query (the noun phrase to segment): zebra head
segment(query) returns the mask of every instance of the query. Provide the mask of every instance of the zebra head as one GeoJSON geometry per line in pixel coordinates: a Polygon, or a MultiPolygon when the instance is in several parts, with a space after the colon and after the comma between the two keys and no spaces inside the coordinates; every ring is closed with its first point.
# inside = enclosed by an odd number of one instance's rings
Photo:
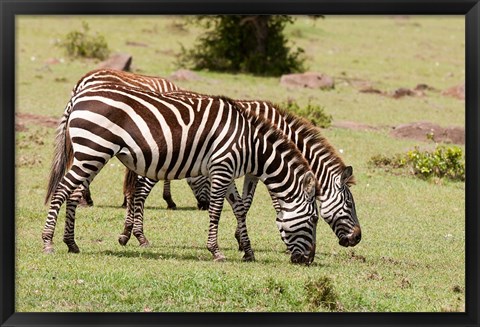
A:
{"type": "Polygon", "coordinates": [[[320,214],[324,220],[328,223],[339,239],[339,244],[345,247],[357,245],[361,239],[361,230],[359,222],[357,218],[353,196],[349,189],[349,185],[353,179],[353,167],[347,166],[340,173],[334,176],[329,188],[318,200],[320,201],[320,214]]]}
{"type": "Polygon", "coordinates": [[[285,198],[284,201],[278,201],[281,209],[277,213],[277,217],[276,222],[282,238],[291,254],[291,262],[294,263],[310,265],[314,260],[316,245],[316,228],[319,216],[315,199],[316,189],[316,180],[312,172],[307,172],[300,181],[302,194],[289,199],[285,198]]]}

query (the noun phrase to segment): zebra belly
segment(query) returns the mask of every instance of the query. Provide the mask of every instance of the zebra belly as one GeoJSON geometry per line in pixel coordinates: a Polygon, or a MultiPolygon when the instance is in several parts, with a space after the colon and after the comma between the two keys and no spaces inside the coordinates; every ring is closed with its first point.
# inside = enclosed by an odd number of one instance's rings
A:
{"type": "MultiPolygon", "coordinates": [[[[197,162],[193,169],[185,169],[190,167],[185,167],[181,170],[169,170],[166,165],[162,166],[158,171],[152,168],[148,169],[138,164],[138,159],[137,162],[137,166],[135,163],[134,156],[137,158],[143,154],[139,153],[132,153],[129,149],[125,148],[117,153],[117,158],[129,169],[133,171],[137,174],[148,178],[156,181],[163,180],[177,180],[186,178],[191,177],[204,176],[208,176],[208,172],[206,160],[201,160],[201,162],[197,162]]],[[[162,154],[164,156],[166,155],[162,154]]]]}

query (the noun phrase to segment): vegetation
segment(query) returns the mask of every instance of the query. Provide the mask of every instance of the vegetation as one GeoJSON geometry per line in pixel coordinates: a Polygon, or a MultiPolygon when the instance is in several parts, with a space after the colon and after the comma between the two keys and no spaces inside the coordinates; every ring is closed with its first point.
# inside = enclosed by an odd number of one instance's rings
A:
{"type": "Polygon", "coordinates": [[[289,16],[272,16],[264,15],[256,16],[222,15],[220,16],[200,16],[195,21],[206,30],[191,49],[182,48],[179,65],[191,67],[195,69],[206,69],[214,71],[252,73],[258,75],[278,76],[285,73],[304,71],[304,52],[302,48],[297,48],[293,50],[287,45],[288,41],[283,31],[287,24],[292,24],[294,20],[289,16]]]}
{"type": "Polygon", "coordinates": [[[91,35],[90,32],[90,28],[87,22],[82,21],[82,31],[75,30],[68,33],[66,35],[58,44],[60,47],[64,48],[67,54],[72,57],[94,58],[103,60],[103,59],[107,58],[110,52],[108,45],[104,36],[99,34],[91,35]]]}
{"type": "Polygon", "coordinates": [[[447,178],[453,180],[465,181],[465,161],[462,149],[457,146],[436,145],[434,151],[422,150],[417,146],[405,154],[397,154],[391,157],[380,155],[373,156],[370,161],[372,165],[379,167],[402,168],[408,169],[408,171],[417,176],[428,179],[435,177],[440,178],[447,178]]]}
{"type": "Polygon", "coordinates": [[[354,248],[342,248],[327,223],[318,222],[315,262],[309,268],[290,264],[275,223],[275,214],[266,188],[260,182],[247,222],[257,262],[243,263],[234,236],[236,224],[231,208],[225,203],[219,227],[219,244],[228,260],[223,263],[214,263],[206,247],[208,214],[197,210],[195,200],[185,181],[172,181],[172,192],[178,211],[167,210],[161,195],[161,184],[154,188],[145,205],[145,232],[151,243],[150,248],[140,248],[135,238],[125,247],[118,245],[117,238],[122,229],[125,211],[121,208],[124,167],[117,159],[111,160],[95,179],[91,187],[95,207],[77,209],[76,239],[82,252],[70,255],[62,241],[65,211],[62,207],[54,239],[56,252],[52,255],[42,255],[41,233],[48,209],[43,203],[52,156],[55,128],[38,121],[22,120],[22,115],[35,115],[44,119],[60,118],[69,99],[72,86],[88,71],[96,67],[96,62],[68,57],[44,68],[50,58],[63,59],[64,50],[50,45],[66,31],[82,29],[82,21],[106,37],[110,48],[132,54],[135,72],[168,77],[176,68],[175,61],[182,44],[191,47],[204,29],[191,25],[182,25],[184,17],[134,17],[22,16],[17,19],[16,120],[25,124],[26,129],[17,131],[15,188],[16,240],[15,311],[20,312],[174,312],[183,311],[300,312],[309,311],[382,312],[418,312],[465,311],[465,182],[448,180],[437,184],[372,168],[368,163],[371,157],[380,153],[387,158],[414,149],[415,144],[424,149],[432,143],[390,137],[391,126],[418,121],[429,121],[443,126],[464,124],[465,102],[432,91],[423,97],[392,98],[359,92],[354,83],[367,81],[383,91],[424,83],[441,90],[464,81],[464,17],[357,17],[351,16],[327,17],[321,24],[307,17],[299,17],[284,29],[286,37],[305,50],[306,62],[311,70],[325,73],[336,78],[335,89],[327,92],[303,88],[288,89],[280,85],[279,78],[200,71],[198,80],[176,82],[181,88],[209,94],[222,94],[235,99],[263,99],[282,104],[292,97],[301,109],[310,101],[327,109],[336,121],[349,121],[375,126],[370,130],[335,128],[324,129],[322,133],[339,152],[346,163],[353,166],[357,184],[351,188],[362,230],[362,241],[354,248]],[[336,309],[322,304],[322,295],[328,290],[335,292],[336,309]],[[132,40],[147,46],[130,45],[132,40]]]}
{"type": "Polygon", "coordinates": [[[307,297],[311,304],[315,309],[319,307],[324,307],[327,309],[334,311],[340,311],[342,306],[338,301],[338,296],[335,291],[331,278],[324,276],[317,280],[313,280],[309,281],[306,285],[307,297]]]}
{"type": "Polygon", "coordinates": [[[290,99],[281,107],[291,112],[303,117],[307,119],[311,122],[316,126],[323,128],[327,128],[331,125],[333,117],[325,112],[323,107],[319,105],[313,104],[309,100],[306,106],[302,107],[295,101],[290,99]]]}

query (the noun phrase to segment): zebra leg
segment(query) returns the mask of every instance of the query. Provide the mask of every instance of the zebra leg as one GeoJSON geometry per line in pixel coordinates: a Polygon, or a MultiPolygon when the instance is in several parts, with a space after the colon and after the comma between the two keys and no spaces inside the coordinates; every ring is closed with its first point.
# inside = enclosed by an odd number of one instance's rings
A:
{"type": "Polygon", "coordinates": [[[131,236],[134,220],[134,198],[133,194],[129,194],[124,196],[124,200],[126,211],[126,215],[123,232],[119,235],[118,240],[119,243],[124,246],[127,244],[131,236]]]}
{"type": "Polygon", "coordinates": [[[197,208],[200,210],[208,210],[209,206],[210,198],[210,182],[208,177],[204,176],[199,176],[195,177],[191,177],[186,179],[188,184],[190,187],[197,201],[197,208]]]}
{"type": "Polygon", "coordinates": [[[176,208],[177,208],[175,203],[172,199],[171,193],[170,180],[164,180],[163,197],[163,198],[167,203],[167,208],[169,209],[176,210],[176,208]]]}
{"type": "Polygon", "coordinates": [[[133,226],[134,218],[134,194],[137,181],[139,177],[135,172],[127,168],[125,171],[124,181],[123,186],[124,202],[121,207],[126,208],[126,213],[124,225],[124,229],[123,233],[119,235],[118,240],[119,243],[124,246],[128,243],[129,239],[130,239],[133,226]]]}
{"type": "Polygon", "coordinates": [[[64,231],[63,242],[67,245],[69,253],[78,253],[80,252],[79,248],[74,239],[75,219],[75,215],[76,209],[82,197],[85,193],[85,189],[82,185],[74,191],[73,191],[66,201],[66,216],[65,227],[64,231]]]}
{"type": "MultiPolygon", "coordinates": [[[[244,178],[243,190],[242,199],[245,210],[245,215],[249,210],[253,201],[253,197],[255,193],[256,187],[258,183],[259,179],[253,175],[247,174],[244,178]]],[[[237,240],[239,247],[239,251],[245,251],[242,244],[240,235],[241,235],[240,225],[237,225],[237,228],[235,232],[235,237],[237,240]]]]}
{"type": "Polygon", "coordinates": [[[141,176],[139,176],[137,180],[135,189],[134,198],[134,214],[133,233],[139,242],[141,247],[145,247],[149,246],[149,242],[145,236],[143,230],[143,224],[144,206],[146,199],[151,191],[153,187],[157,182],[141,176]]]}
{"type": "Polygon", "coordinates": [[[212,253],[214,262],[218,262],[225,261],[226,257],[220,252],[218,244],[218,226],[221,213],[223,206],[224,201],[228,188],[233,181],[227,181],[217,178],[211,176],[211,183],[209,213],[210,220],[208,237],[207,244],[207,249],[212,253]]]}
{"type": "Polygon", "coordinates": [[[251,247],[250,241],[248,236],[246,222],[246,210],[242,199],[239,194],[234,182],[233,181],[228,189],[226,198],[232,208],[234,213],[237,220],[237,226],[235,234],[236,239],[239,244],[239,250],[240,250],[245,252],[243,259],[245,261],[255,261],[254,253],[251,247]]]}
{"type": "Polygon", "coordinates": [[[247,212],[250,208],[253,201],[253,199],[255,192],[259,179],[255,176],[248,174],[244,177],[243,193],[242,194],[243,203],[247,212]]]}
{"type": "Polygon", "coordinates": [[[93,206],[94,204],[92,199],[91,196],[90,188],[88,187],[82,191],[82,193],[81,197],[79,201],[79,206],[93,206]]]}
{"type": "MultiPolygon", "coordinates": [[[[43,248],[45,253],[53,253],[53,239],[54,233],[59,211],[62,205],[70,196],[77,189],[85,182],[88,184],[93,178],[93,174],[84,171],[79,167],[82,167],[74,162],[74,163],[68,172],[63,176],[51,198],[49,210],[44,228],[42,232],[43,248]]],[[[66,214],[68,214],[70,210],[70,217],[74,217],[76,206],[71,202],[66,214]]],[[[73,233],[73,228],[71,232],[73,233]]],[[[72,229],[73,225],[71,225],[72,229]]]]}

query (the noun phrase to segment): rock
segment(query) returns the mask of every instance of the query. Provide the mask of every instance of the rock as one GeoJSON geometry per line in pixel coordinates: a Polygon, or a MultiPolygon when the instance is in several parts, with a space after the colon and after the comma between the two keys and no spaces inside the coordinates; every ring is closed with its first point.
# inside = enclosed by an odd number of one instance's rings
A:
{"type": "Polygon", "coordinates": [[[196,73],[190,70],[184,69],[180,69],[170,75],[170,79],[180,81],[189,81],[202,79],[196,73]]]}
{"type": "Polygon", "coordinates": [[[442,95],[450,96],[454,97],[458,99],[464,100],[465,98],[465,83],[463,83],[456,86],[454,86],[443,91],[442,90],[442,95]]]}
{"type": "Polygon", "coordinates": [[[406,138],[413,139],[421,141],[428,141],[427,134],[433,135],[433,139],[435,142],[439,142],[459,144],[465,144],[465,130],[463,127],[453,126],[445,128],[435,124],[428,122],[415,122],[413,123],[400,125],[394,128],[390,133],[393,136],[399,138],[406,138]]]}
{"type": "Polygon", "coordinates": [[[118,53],[120,54],[115,54],[111,56],[106,60],[100,63],[97,67],[99,69],[105,68],[118,70],[129,71],[130,69],[131,64],[132,60],[132,56],[128,54],[122,53],[118,53]]]}
{"type": "Polygon", "coordinates": [[[290,86],[310,88],[317,89],[317,88],[322,89],[334,89],[334,79],[331,77],[321,73],[311,72],[307,72],[302,74],[290,74],[282,75],[280,80],[280,84],[286,86],[290,86]]]}

